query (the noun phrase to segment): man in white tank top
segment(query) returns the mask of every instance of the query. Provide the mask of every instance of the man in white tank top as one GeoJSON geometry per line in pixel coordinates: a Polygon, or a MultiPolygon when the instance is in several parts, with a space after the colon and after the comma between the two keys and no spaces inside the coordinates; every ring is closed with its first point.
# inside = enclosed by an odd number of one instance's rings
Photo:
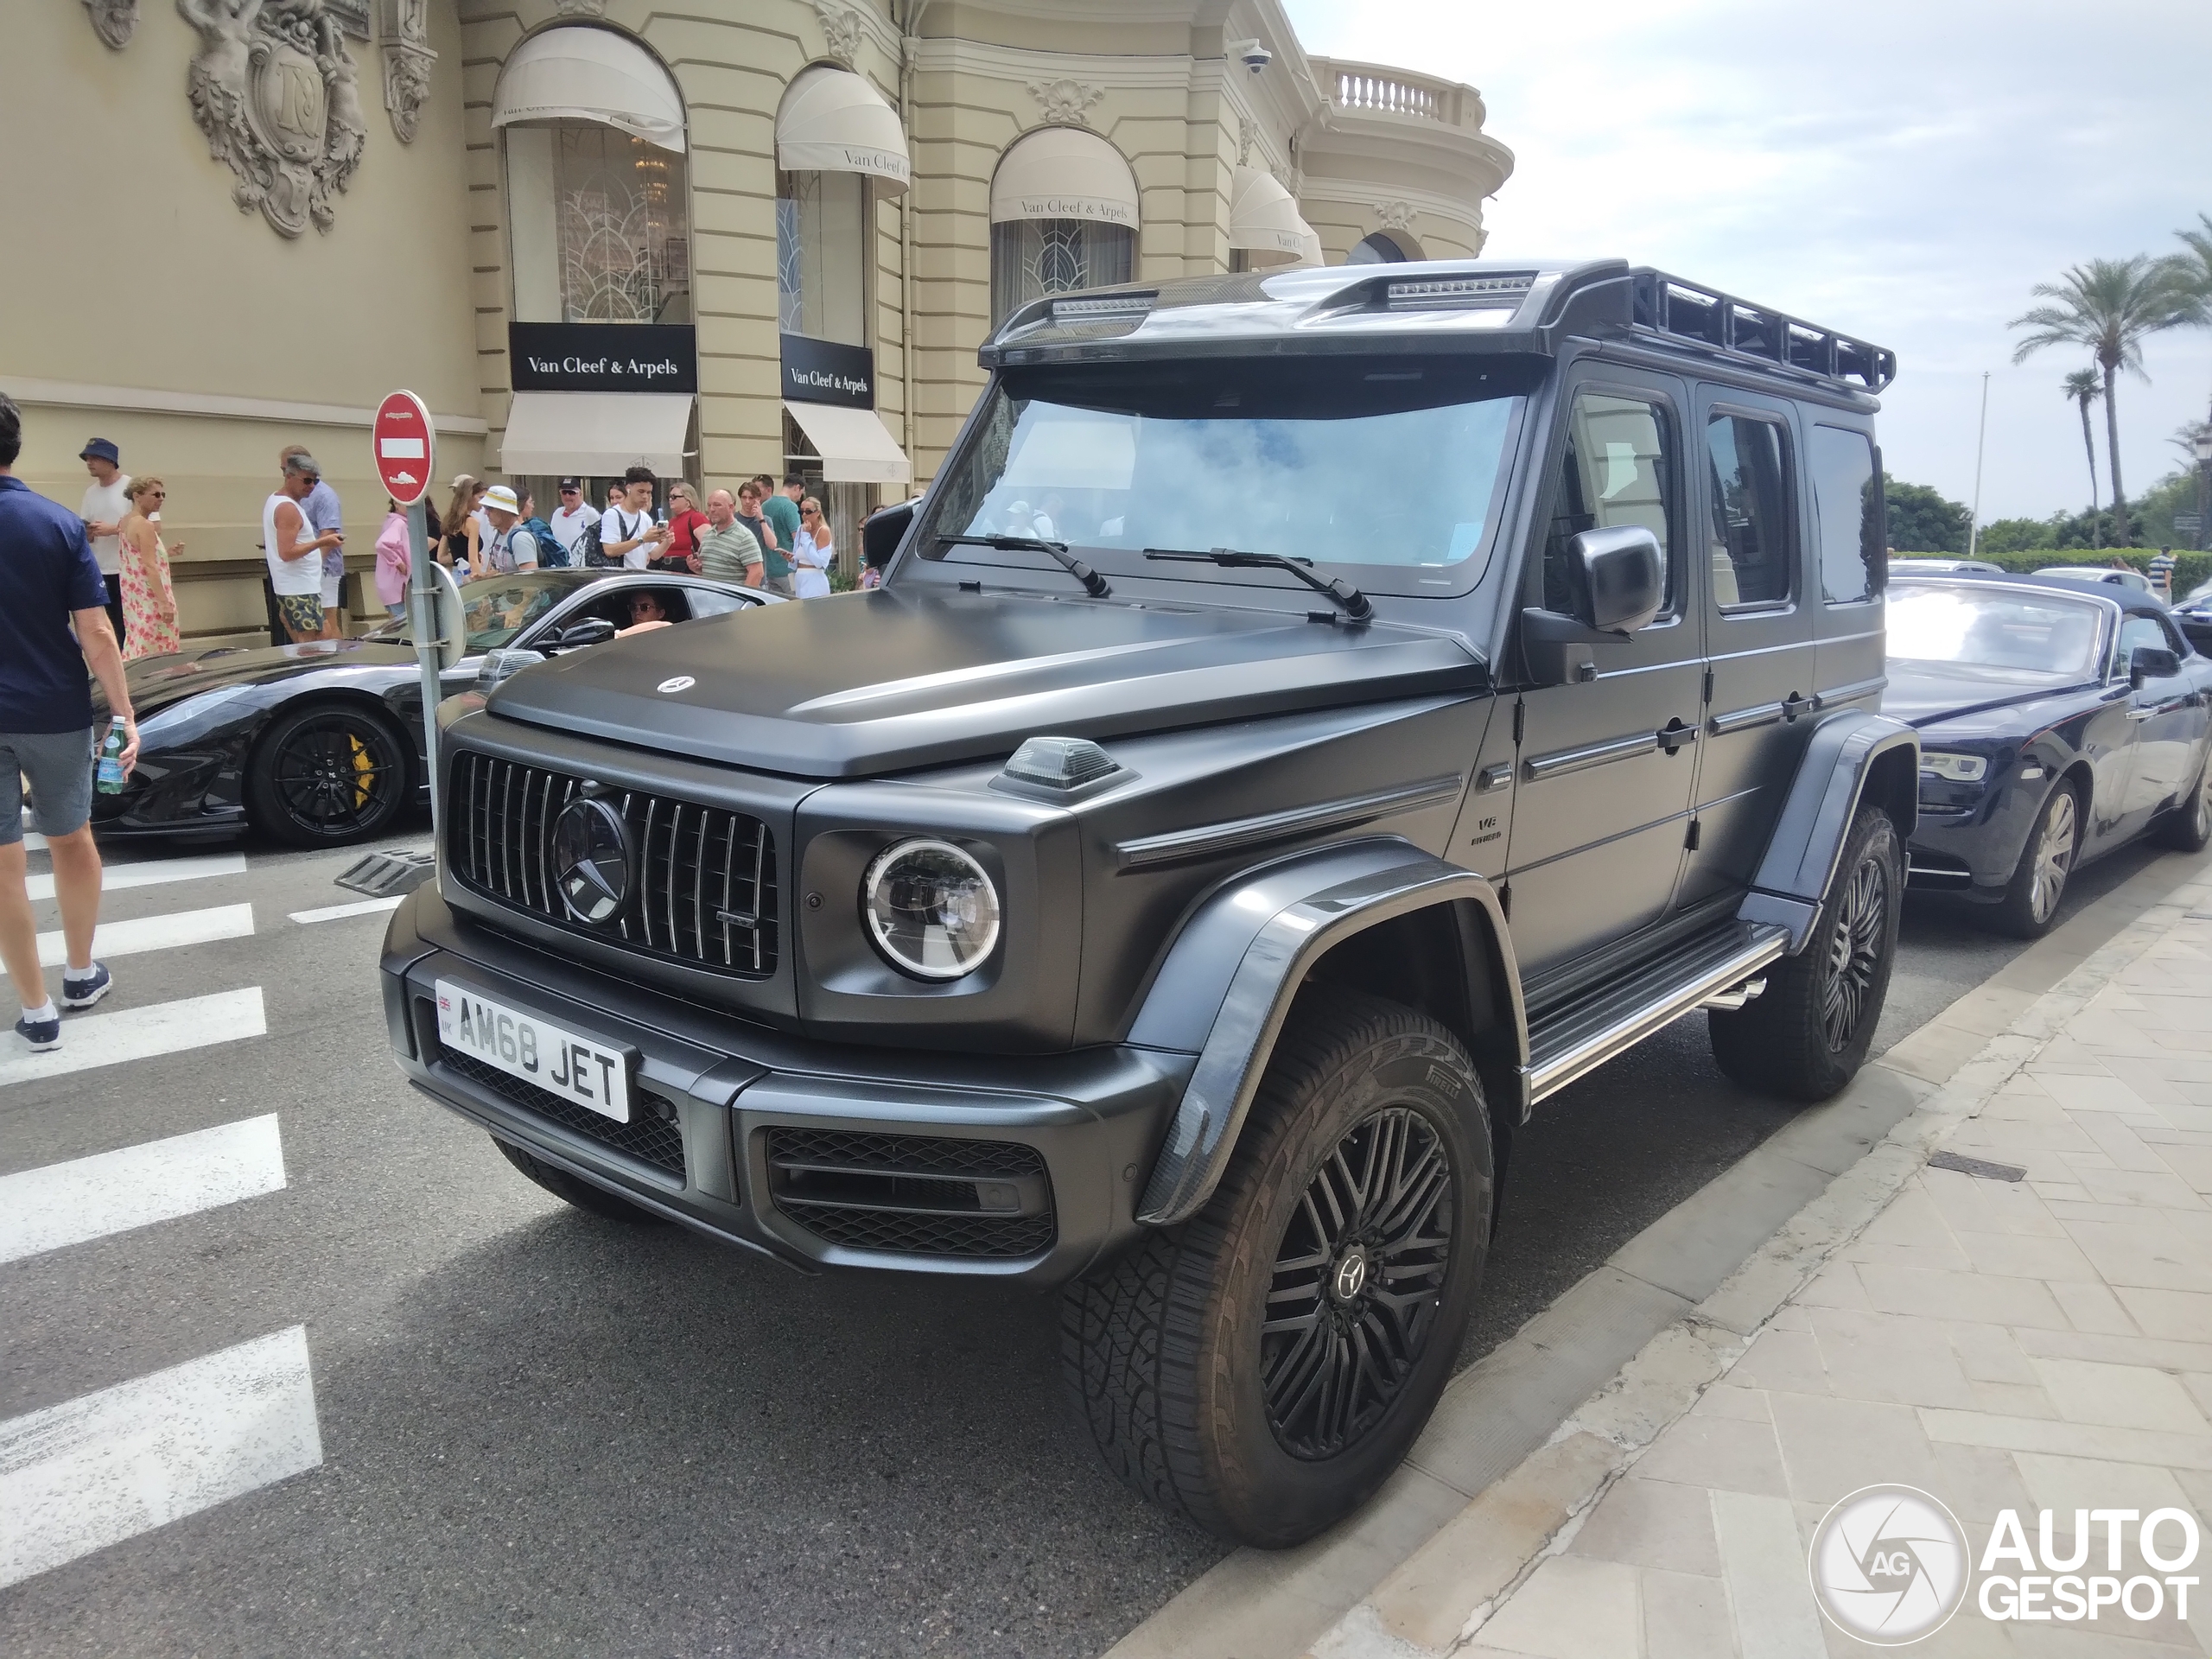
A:
{"type": "Polygon", "coordinates": [[[342,545],[343,535],[334,530],[315,536],[301,505],[320,480],[320,467],[310,454],[295,454],[285,458],[283,484],[264,504],[264,546],[280,616],[293,644],[321,638],[323,632],[322,595],[322,553],[342,545]]]}

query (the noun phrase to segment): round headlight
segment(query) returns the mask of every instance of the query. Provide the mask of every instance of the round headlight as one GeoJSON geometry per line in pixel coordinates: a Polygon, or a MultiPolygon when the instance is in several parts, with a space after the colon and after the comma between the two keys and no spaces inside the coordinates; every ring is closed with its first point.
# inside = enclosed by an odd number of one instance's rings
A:
{"type": "Polygon", "coordinates": [[[869,865],[861,892],[862,909],[877,947],[896,967],[923,978],[943,981],[959,978],[980,966],[994,949],[1001,931],[1001,906],[997,890],[983,868],[960,848],[938,840],[909,840],[889,848],[869,865]]]}

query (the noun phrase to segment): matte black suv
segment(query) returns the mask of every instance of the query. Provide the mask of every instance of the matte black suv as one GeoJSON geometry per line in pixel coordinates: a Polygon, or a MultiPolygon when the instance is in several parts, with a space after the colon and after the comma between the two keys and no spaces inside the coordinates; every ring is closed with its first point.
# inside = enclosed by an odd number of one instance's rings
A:
{"type": "Polygon", "coordinates": [[[442,732],[441,880],[397,912],[381,963],[392,1045],[415,1084],[488,1131],[531,1179],[597,1212],[670,1219],[798,1266],[998,1275],[1064,1290],[1066,1375],[1106,1461],[1136,1489],[1230,1537],[1279,1546],[1309,1536],[1368,1496],[1402,1458],[1447,1380],[1482,1272],[1515,1135],[1543,1098],[1694,1009],[1731,1077],[1801,1101],[1832,1095],[1862,1063],[1890,978],[1918,762],[1913,732],[1883,716],[1882,477],[1871,427],[1890,353],[1662,274],[1611,262],[1305,269],[1055,296],[1020,310],[982,348],[991,382],[925,499],[869,524],[881,590],[690,625],[527,669],[442,732]]]}

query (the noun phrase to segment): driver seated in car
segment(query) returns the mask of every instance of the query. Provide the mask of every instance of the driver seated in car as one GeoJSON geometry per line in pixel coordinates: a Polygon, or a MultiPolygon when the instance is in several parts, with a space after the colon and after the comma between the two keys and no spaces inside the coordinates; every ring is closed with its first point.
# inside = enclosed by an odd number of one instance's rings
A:
{"type": "Polygon", "coordinates": [[[671,620],[662,599],[657,593],[641,592],[628,596],[631,622],[628,626],[618,628],[615,638],[620,638],[671,626],[671,620]]]}

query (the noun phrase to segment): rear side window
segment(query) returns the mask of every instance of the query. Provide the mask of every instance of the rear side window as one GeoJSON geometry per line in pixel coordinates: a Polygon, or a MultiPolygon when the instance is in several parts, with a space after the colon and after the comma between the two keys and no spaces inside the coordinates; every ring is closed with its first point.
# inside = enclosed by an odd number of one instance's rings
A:
{"type": "Polygon", "coordinates": [[[1544,564],[1544,607],[1563,613],[1575,613],[1579,577],[1568,554],[1572,537],[1587,530],[1627,524],[1649,529],[1658,542],[1667,577],[1662,614],[1674,610],[1675,585],[1669,524],[1670,465],[1665,411],[1658,405],[1643,400],[1584,391],[1575,398],[1569,418],[1558,495],[1547,543],[1544,564]]]}
{"type": "Polygon", "coordinates": [[[1707,429],[1712,483],[1711,568],[1715,601],[1723,607],[1782,602],[1791,597],[1793,562],[1787,436],[1778,422],[1745,416],[1713,415],[1707,429]]]}
{"type": "Polygon", "coordinates": [[[1820,564],[1824,597],[1830,604],[1866,600],[1879,589],[1886,563],[1884,539],[1883,501],[1871,441],[1862,433],[1818,424],[1811,429],[1809,466],[1815,499],[1820,564]]]}

